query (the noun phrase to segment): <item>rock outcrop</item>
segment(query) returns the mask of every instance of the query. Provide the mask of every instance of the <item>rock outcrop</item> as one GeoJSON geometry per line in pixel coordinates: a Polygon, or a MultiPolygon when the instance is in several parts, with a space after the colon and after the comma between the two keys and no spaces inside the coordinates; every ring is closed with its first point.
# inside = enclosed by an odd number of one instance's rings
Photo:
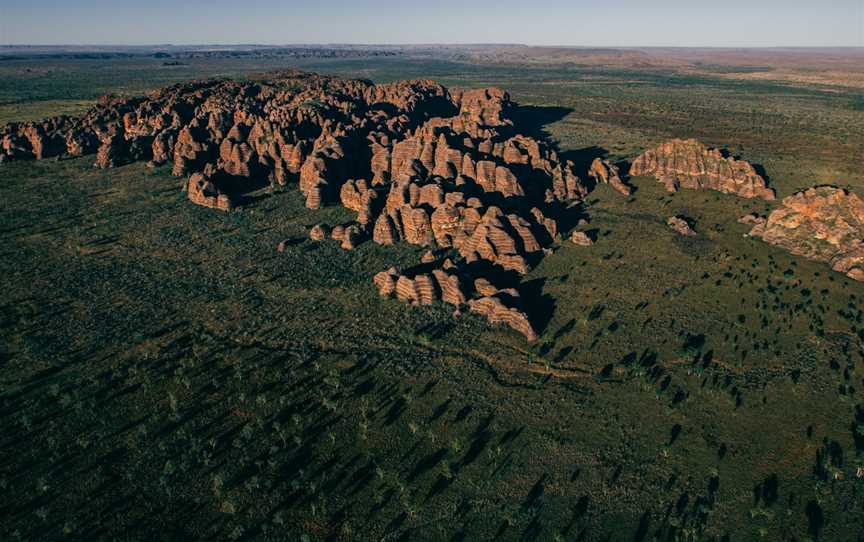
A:
{"type": "Polygon", "coordinates": [[[417,305],[429,305],[439,301],[460,307],[467,302],[467,298],[458,276],[447,270],[439,268],[433,269],[427,272],[401,273],[395,268],[376,274],[373,280],[381,295],[385,297],[395,295],[398,299],[417,305]]]}
{"type": "MultiPolygon", "coordinates": [[[[74,124],[73,119],[67,116],[59,116],[50,118],[40,122],[16,123],[9,124],[0,130],[0,155],[7,159],[24,159],[28,158],[43,159],[60,155],[67,152],[67,136],[70,132],[74,124]]],[[[98,145],[96,134],[90,134],[90,138],[77,138],[77,145],[72,145],[68,153],[76,155],[94,151],[98,145]]]]}
{"type": "Polygon", "coordinates": [[[80,118],[56,117],[39,123],[9,124],[0,133],[0,159],[43,159],[51,156],[95,154],[97,167],[110,168],[141,160],[153,167],[170,163],[174,175],[189,178],[184,184],[190,202],[228,212],[244,199],[240,195],[267,186],[297,183],[309,209],[337,202],[358,214],[355,221],[333,227],[315,226],[308,233],[312,240],[332,239],[348,250],[369,239],[384,246],[401,242],[427,247],[449,249],[456,259],[423,273],[378,275],[375,280],[383,294],[421,305],[438,301],[466,307],[496,323],[504,323],[533,339],[536,335],[515,296],[497,295],[498,288],[463,288],[460,281],[475,282],[468,268],[524,275],[558,234],[556,216],[580,202],[588,192],[571,163],[561,159],[550,145],[519,133],[510,116],[513,107],[508,93],[496,88],[451,91],[432,81],[408,81],[382,85],[297,72],[279,72],[254,81],[209,80],[171,86],[137,98],[104,97],[80,118]]]}
{"type": "Polygon", "coordinates": [[[229,211],[234,207],[234,203],[228,195],[219,191],[215,183],[204,173],[195,173],[190,178],[188,182],[187,192],[189,200],[193,203],[203,206],[224,211],[229,211]]]}
{"type": "Polygon", "coordinates": [[[485,316],[491,323],[505,325],[524,335],[529,342],[536,341],[538,337],[526,315],[519,307],[520,301],[518,291],[511,289],[499,291],[491,295],[468,301],[471,312],[485,316]]]}
{"type": "Polygon", "coordinates": [[[442,302],[460,308],[467,305],[469,311],[484,317],[492,323],[506,326],[525,336],[528,341],[535,341],[538,337],[521,305],[520,295],[516,289],[498,289],[485,278],[477,278],[474,282],[473,292],[466,286],[470,281],[453,270],[440,267],[429,270],[428,265],[401,273],[394,267],[376,274],[373,281],[382,296],[391,297],[419,306],[442,302]],[[472,293],[477,297],[468,298],[472,293]]]}
{"type": "Polygon", "coordinates": [[[785,249],[793,254],[810,259],[828,263],[833,270],[845,274],[855,280],[864,281],[864,201],[856,194],[843,189],[829,186],[819,186],[802,191],[783,199],[782,206],[769,214],[767,220],[757,222],[749,235],[759,237],[768,243],[785,249]]]}
{"type": "Polygon", "coordinates": [[[663,183],[670,192],[675,192],[681,187],[693,189],[708,189],[736,195],[745,198],[761,198],[767,200],[776,199],[773,189],[767,187],[765,181],[748,162],[725,156],[720,150],[710,149],[694,139],[683,140],[674,139],[642,154],[631,163],[630,176],[653,176],[663,183]]]}
{"type": "Polygon", "coordinates": [[[667,225],[674,231],[680,235],[685,236],[696,236],[697,234],[692,228],[686,218],[678,216],[672,216],[667,219],[667,225]]]}
{"type": "Polygon", "coordinates": [[[588,247],[586,246],[591,246],[595,243],[588,234],[584,232],[580,231],[574,231],[571,235],[571,242],[579,246],[588,247]]]}
{"type": "MultiPolygon", "coordinates": [[[[333,227],[314,226],[308,234],[313,241],[333,240],[348,251],[369,240],[382,245],[408,243],[435,251],[420,268],[401,272],[391,268],[373,279],[381,294],[419,305],[441,302],[482,315],[494,323],[509,326],[532,341],[537,337],[518,293],[519,282],[559,239],[559,220],[568,225],[588,192],[573,163],[561,157],[552,145],[525,135],[514,123],[510,95],[499,89],[449,90],[433,81],[421,80],[381,84],[290,71],[267,74],[254,81],[212,80],[178,84],[135,98],[104,97],[81,117],[56,117],[37,123],[12,123],[0,130],[0,161],[95,154],[95,166],[109,168],[144,160],[151,167],[170,165],[173,175],[188,178],[183,187],[191,203],[226,211],[249,199],[242,196],[268,186],[297,184],[310,210],[337,202],[356,213],[356,219],[333,227]]],[[[633,163],[632,174],[653,174],[672,187],[709,188],[750,197],[774,197],[750,165],[709,150],[695,141],[675,141],[648,152],[633,163]]],[[[632,189],[623,182],[617,167],[605,160],[595,160],[589,175],[628,196],[632,189]]],[[[578,232],[571,239],[580,245],[592,243],[588,235],[578,232]]]]}
{"type": "Polygon", "coordinates": [[[325,225],[321,224],[317,224],[310,229],[309,236],[311,240],[316,241],[322,241],[327,239],[330,233],[329,228],[325,225]]]}
{"type": "Polygon", "coordinates": [[[750,225],[754,225],[765,224],[766,218],[762,216],[758,215],[754,213],[750,213],[739,218],[737,221],[740,224],[750,225]]]}
{"type": "Polygon", "coordinates": [[[592,163],[589,174],[598,184],[607,184],[615,190],[623,195],[628,196],[632,195],[632,187],[624,183],[620,176],[620,172],[619,168],[610,162],[600,158],[596,158],[592,163]]]}

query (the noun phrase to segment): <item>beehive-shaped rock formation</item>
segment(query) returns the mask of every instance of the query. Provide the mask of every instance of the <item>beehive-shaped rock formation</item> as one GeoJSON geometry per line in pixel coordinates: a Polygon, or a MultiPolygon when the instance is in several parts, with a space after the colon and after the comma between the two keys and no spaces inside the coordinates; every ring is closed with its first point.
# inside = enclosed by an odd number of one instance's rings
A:
{"type": "Polygon", "coordinates": [[[785,249],[794,254],[810,259],[828,263],[832,269],[859,281],[864,281],[864,200],[856,194],[843,189],[829,186],[821,186],[805,190],[783,199],[782,206],[769,214],[767,220],[756,221],[750,235],[761,238],[766,242],[785,249]]]}
{"type": "MultiPolygon", "coordinates": [[[[384,246],[401,242],[448,252],[441,259],[427,260],[422,271],[400,274],[393,269],[374,277],[380,292],[419,305],[439,302],[470,309],[533,339],[536,335],[516,296],[498,291],[491,283],[475,290],[476,272],[503,273],[517,281],[558,237],[558,216],[579,205],[588,192],[572,162],[562,159],[550,144],[525,135],[510,117],[514,109],[508,93],[496,88],[451,91],[434,82],[423,80],[381,84],[288,71],[268,74],[253,81],[213,80],[174,85],[136,98],[105,97],[80,117],[57,117],[36,123],[14,123],[0,129],[0,160],[39,159],[63,155],[74,156],[95,155],[95,165],[108,168],[145,160],[150,167],[169,165],[174,175],[187,178],[184,187],[191,203],[228,211],[244,200],[243,194],[274,185],[297,184],[309,209],[339,203],[356,213],[356,220],[333,227],[315,226],[308,233],[313,241],[332,239],[349,251],[369,239],[384,246]]],[[[281,243],[283,253],[291,250],[291,243],[281,243]]]]}
{"type": "Polygon", "coordinates": [[[725,157],[720,150],[710,149],[695,139],[674,139],[642,154],[633,161],[630,168],[630,176],[653,176],[663,183],[669,191],[677,191],[679,187],[694,189],[708,189],[736,195],[745,198],[759,198],[770,200],[775,198],[774,191],[766,186],[764,178],[759,175],[750,163],[730,157],[725,157]]]}

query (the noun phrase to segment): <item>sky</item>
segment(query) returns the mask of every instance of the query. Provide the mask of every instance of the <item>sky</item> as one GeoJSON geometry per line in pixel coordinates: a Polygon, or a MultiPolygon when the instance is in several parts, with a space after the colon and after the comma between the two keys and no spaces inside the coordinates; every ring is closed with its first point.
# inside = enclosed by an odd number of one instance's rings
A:
{"type": "Polygon", "coordinates": [[[479,0],[89,0],[0,0],[0,45],[26,44],[125,45],[176,44],[275,44],[328,43],[377,44],[442,43],[521,43],[534,45],[762,47],[783,46],[864,46],[864,0],[479,0]]]}

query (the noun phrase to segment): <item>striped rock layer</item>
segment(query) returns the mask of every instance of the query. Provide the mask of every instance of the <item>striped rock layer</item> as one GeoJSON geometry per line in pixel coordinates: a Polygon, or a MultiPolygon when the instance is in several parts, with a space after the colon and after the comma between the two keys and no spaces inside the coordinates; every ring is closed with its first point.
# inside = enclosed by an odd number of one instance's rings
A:
{"type": "Polygon", "coordinates": [[[653,176],[663,183],[669,191],[674,192],[680,187],[695,189],[708,189],[736,195],[745,198],[761,198],[767,200],[775,199],[774,190],[767,187],[765,179],[758,174],[753,166],[748,162],[725,156],[720,150],[710,149],[695,139],[674,139],[642,154],[631,163],[630,176],[653,176]]]}
{"type": "Polygon", "coordinates": [[[771,212],[766,220],[750,219],[754,225],[750,235],[761,239],[768,243],[785,249],[793,254],[814,260],[828,263],[832,269],[858,281],[864,281],[864,200],[856,194],[843,189],[829,186],[819,186],[802,191],[783,199],[781,207],[771,212]]]}

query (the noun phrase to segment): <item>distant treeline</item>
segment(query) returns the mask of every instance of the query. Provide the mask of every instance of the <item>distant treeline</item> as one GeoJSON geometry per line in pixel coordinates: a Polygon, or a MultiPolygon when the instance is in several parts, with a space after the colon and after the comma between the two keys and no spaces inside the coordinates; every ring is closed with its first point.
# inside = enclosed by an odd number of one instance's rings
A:
{"type": "Polygon", "coordinates": [[[270,48],[248,49],[196,50],[180,50],[169,52],[160,51],[156,52],[151,51],[141,52],[114,51],[82,52],[65,51],[51,52],[46,51],[13,53],[0,55],[0,61],[27,60],[102,60],[144,58],[167,59],[189,59],[202,58],[209,59],[232,58],[355,58],[395,56],[403,53],[399,51],[338,48],[339,49],[307,47],[303,48],[270,48]]]}

